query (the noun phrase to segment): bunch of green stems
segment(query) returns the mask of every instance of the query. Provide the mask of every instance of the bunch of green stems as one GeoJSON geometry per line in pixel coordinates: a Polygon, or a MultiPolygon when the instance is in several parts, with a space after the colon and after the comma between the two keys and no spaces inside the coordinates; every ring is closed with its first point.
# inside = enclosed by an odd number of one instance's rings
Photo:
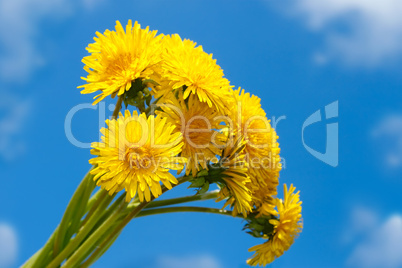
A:
{"type": "MultiPolygon", "coordinates": [[[[218,190],[178,198],[157,200],[153,198],[148,202],[140,202],[138,196],[129,202],[125,201],[125,191],[111,195],[105,190],[97,187],[92,175],[88,171],[73,195],[59,224],[43,247],[24,263],[22,267],[47,268],[68,267],[88,267],[104,254],[117,238],[128,223],[135,218],[165,213],[188,212],[196,212],[215,213],[223,215],[232,215],[233,212],[214,208],[194,206],[176,206],[180,204],[197,201],[216,199],[218,195],[218,190]]],[[[119,98],[112,118],[116,118],[122,106],[122,98],[119,98]]],[[[178,182],[175,187],[189,180],[189,176],[178,177],[178,182]]],[[[168,190],[165,186],[162,186],[162,194],[168,190]]]]}

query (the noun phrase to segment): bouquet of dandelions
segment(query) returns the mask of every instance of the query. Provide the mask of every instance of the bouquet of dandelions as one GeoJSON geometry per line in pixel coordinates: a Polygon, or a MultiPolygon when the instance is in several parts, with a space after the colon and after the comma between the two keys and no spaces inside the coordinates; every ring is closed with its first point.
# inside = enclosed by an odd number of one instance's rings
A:
{"type": "Polygon", "coordinates": [[[91,152],[95,157],[89,160],[93,167],[81,182],[68,205],[60,223],[44,246],[21,267],[88,267],[107,251],[128,223],[135,218],[164,213],[187,212],[205,212],[243,218],[246,222],[244,229],[253,236],[263,239],[263,243],[248,249],[255,254],[246,262],[252,266],[269,264],[287,251],[302,228],[300,195],[291,184],[289,188],[284,184],[284,199],[277,199],[278,176],[281,169],[277,136],[260,104],[260,99],[240,89],[234,90],[213,58],[191,40],[181,39],[179,35],[157,35],[156,31],[141,28],[138,23],[129,21],[125,29],[118,21],[114,31],[106,30],[104,34],[96,33],[95,42],[89,45],[87,49],[90,55],[83,58],[84,68],[88,73],[81,93],[86,94],[101,91],[95,98],[94,105],[109,96],[118,98],[116,107],[110,120],[106,120],[107,127],[100,130],[103,135],[101,141],[93,143],[91,152]],[[185,182],[190,182],[189,188],[197,188],[196,194],[178,198],[157,200],[160,195],[185,182]],[[211,199],[225,202],[222,209],[194,206],[176,206],[185,203],[211,199]],[[212,184],[217,184],[217,190],[208,190],[212,184]],[[172,175],[171,171],[177,171],[179,178],[172,175]],[[124,102],[126,110],[120,113],[124,102]]]}

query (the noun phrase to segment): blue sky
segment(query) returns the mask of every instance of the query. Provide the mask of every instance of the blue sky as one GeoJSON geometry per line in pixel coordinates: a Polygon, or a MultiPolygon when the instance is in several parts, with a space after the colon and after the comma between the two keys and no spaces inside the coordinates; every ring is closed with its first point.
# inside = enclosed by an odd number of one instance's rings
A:
{"type": "MultiPolygon", "coordinates": [[[[177,33],[202,45],[207,53],[212,53],[232,84],[261,97],[263,107],[271,119],[283,118],[277,125],[281,154],[287,164],[280,176],[280,183],[293,183],[300,190],[303,203],[304,230],[291,249],[270,266],[276,268],[303,267],[353,267],[370,268],[381,267],[402,268],[402,210],[400,196],[402,168],[402,17],[402,5],[398,0],[370,1],[309,0],[273,2],[268,0],[242,1],[172,1],[153,0],[134,3],[130,1],[0,0],[0,180],[2,187],[0,198],[0,267],[16,267],[43,245],[60,220],[68,201],[79,182],[88,169],[89,149],[75,147],[66,136],[64,125],[68,112],[77,105],[91,103],[91,96],[79,94],[80,77],[85,75],[81,58],[86,55],[85,47],[91,42],[95,32],[113,28],[117,19],[126,24],[128,19],[138,20],[142,25],[166,34],[177,33]],[[304,143],[318,152],[326,152],[326,124],[338,124],[339,164],[335,167],[322,162],[308,152],[302,141],[302,125],[318,109],[323,120],[304,128],[304,143]],[[338,100],[338,117],[325,119],[324,107],[338,100]]],[[[143,218],[131,223],[110,250],[93,267],[179,268],[183,267],[244,268],[248,248],[261,242],[240,231],[244,224],[240,220],[222,216],[198,214],[174,214],[143,218]]],[[[99,139],[99,107],[78,111],[72,119],[72,133],[77,140],[88,143],[99,139]]],[[[191,192],[182,187],[167,194],[173,196],[191,192]]]]}

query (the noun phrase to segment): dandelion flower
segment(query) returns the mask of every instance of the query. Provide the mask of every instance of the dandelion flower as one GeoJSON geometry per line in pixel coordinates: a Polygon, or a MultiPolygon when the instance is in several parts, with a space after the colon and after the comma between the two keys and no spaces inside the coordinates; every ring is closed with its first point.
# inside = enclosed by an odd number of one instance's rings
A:
{"type": "Polygon", "coordinates": [[[276,203],[279,216],[279,219],[272,219],[268,222],[273,225],[273,232],[268,241],[260,245],[255,246],[249,249],[249,251],[255,251],[254,255],[246,262],[253,266],[259,265],[264,266],[272,262],[277,258],[283,255],[284,251],[288,250],[293,243],[295,239],[301,231],[302,227],[302,223],[301,212],[302,208],[299,196],[299,192],[295,193],[294,194],[295,188],[292,184],[289,189],[284,184],[284,200],[277,199],[276,203]]]}
{"type": "Polygon", "coordinates": [[[131,200],[137,193],[141,202],[151,200],[151,193],[155,198],[162,194],[160,181],[169,189],[179,181],[168,171],[182,169],[186,159],[177,156],[181,151],[183,145],[181,132],[174,132],[175,126],[167,122],[167,120],[159,117],[149,116],[148,119],[144,113],[139,115],[135,110],[132,115],[127,109],[124,116],[120,114],[120,118],[106,121],[108,128],[101,129],[102,137],[102,142],[97,142],[93,143],[91,153],[98,156],[88,161],[96,167],[91,171],[98,185],[105,189],[112,194],[125,188],[127,201],[131,200]]]}
{"type": "Polygon", "coordinates": [[[200,102],[194,95],[190,96],[185,100],[182,92],[178,92],[177,97],[170,93],[165,104],[158,104],[162,111],[156,113],[165,118],[176,127],[177,132],[182,133],[184,144],[181,156],[187,158],[186,171],[186,176],[192,172],[193,176],[202,169],[208,169],[208,161],[215,159],[217,154],[219,155],[221,151],[219,147],[227,137],[217,130],[221,127],[219,124],[219,118],[216,109],[209,107],[206,103],[200,102]]]}
{"type": "Polygon", "coordinates": [[[275,200],[273,197],[277,195],[277,187],[279,183],[278,178],[279,174],[279,170],[269,168],[261,166],[262,167],[254,167],[249,169],[250,183],[246,184],[252,190],[253,203],[260,215],[270,215],[274,214],[275,200]]]}
{"type": "Polygon", "coordinates": [[[224,112],[231,108],[230,104],[233,99],[231,95],[231,88],[228,80],[224,76],[223,71],[213,58],[211,54],[204,52],[202,46],[197,47],[195,42],[188,40],[182,40],[179,35],[175,34],[170,36],[164,36],[163,40],[164,48],[162,67],[161,71],[164,78],[170,82],[170,87],[160,89],[155,96],[158,97],[166,94],[166,91],[182,88],[184,92],[183,96],[185,100],[191,95],[196,95],[200,102],[205,102],[210,107],[214,107],[220,112],[224,112]]]}
{"type": "Polygon", "coordinates": [[[228,143],[227,147],[222,152],[221,158],[218,164],[224,170],[221,174],[224,186],[221,189],[217,201],[218,202],[224,199],[228,199],[224,205],[224,208],[229,205],[233,208],[233,215],[242,214],[245,218],[248,212],[252,211],[251,204],[251,193],[246,185],[250,180],[248,173],[248,166],[246,160],[246,156],[244,152],[245,144],[243,137],[239,136],[233,144],[228,143]]]}
{"type": "Polygon", "coordinates": [[[233,91],[237,109],[232,110],[231,117],[233,124],[234,132],[240,132],[245,136],[246,142],[245,152],[247,156],[249,164],[249,175],[251,180],[247,187],[252,191],[253,201],[255,206],[261,209],[261,212],[267,215],[271,214],[273,205],[269,205],[272,200],[272,196],[277,194],[276,188],[278,184],[279,173],[281,169],[281,166],[279,154],[280,150],[277,140],[278,137],[275,131],[271,126],[265,112],[261,107],[260,100],[257,96],[251,95],[240,88],[233,91]]]}
{"type": "Polygon", "coordinates": [[[119,21],[116,22],[115,31],[106,30],[104,34],[96,32],[95,43],[89,44],[87,51],[92,54],[83,58],[84,68],[88,73],[87,78],[81,78],[88,83],[78,87],[85,89],[80,92],[86,94],[101,91],[99,95],[95,96],[94,105],[109,95],[113,97],[117,94],[119,96],[131,88],[131,84],[136,78],[146,79],[151,77],[161,60],[161,36],[156,36],[157,31],[149,31],[150,28],[142,29],[136,21],[133,27],[130,19],[127,25],[125,31],[119,21]]]}
{"type": "MultiPolygon", "coordinates": [[[[260,99],[256,96],[246,92],[240,88],[233,91],[234,98],[237,106],[232,111],[231,117],[234,124],[234,131],[241,131],[245,137],[247,146],[246,147],[246,151],[249,157],[263,160],[271,153],[276,157],[279,153],[279,148],[276,141],[277,137],[275,130],[271,127],[270,122],[267,118],[265,111],[261,108],[260,99]]],[[[257,165],[265,164],[269,164],[268,161],[264,163],[253,161],[257,163],[257,165]]]]}

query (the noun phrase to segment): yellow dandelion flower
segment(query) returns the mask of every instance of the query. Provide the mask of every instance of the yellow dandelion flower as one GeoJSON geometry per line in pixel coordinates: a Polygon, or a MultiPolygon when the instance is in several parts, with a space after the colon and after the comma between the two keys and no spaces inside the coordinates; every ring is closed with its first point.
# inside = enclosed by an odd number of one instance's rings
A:
{"type": "Polygon", "coordinates": [[[154,97],[165,95],[168,90],[183,88],[184,92],[183,98],[186,99],[191,95],[196,95],[200,102],[205,102],[210,107],[215,107],[219,112],[223,113],[231,108],[231,103],[233,99],[231,95],[231,88],[228,80],[224,76],[223,71],[212,57],[212,54],[208,54],[204,52],[202,46],[197,47],[195,42],[188,40],[182,40],[179,35],[175,34],[170,36],[164,36],[163,40],[164,48],[162,67],[161,71],[164,78],[170,81],[170,87],[161,88],[154,97]]]}
{"type": "Polygon", "coordinates": [[[207,169],[208,161],[215,159],[217,154],[219,155],[221,151],[219,147],[226,137],[217,130],[221,127],[218,115],[219,115],[215,109],[211,108],[205,103],[200,102],[195,96],[190,96],[184,101],[182,92],[178,92],[177,99],[173,94],[169,94],[168,101],[164,104],[158,104],[163,111],[157,111],[157,114],[165,118],[176,127],[176,131],[182,133],[184,143],[181,156],[187,158],[186,171],[187,176],[191,171],[194,176],[200,169],[207,169]]]}
{"type": "Polygon", "coordinates": [[[243,137],[239,136],[233,144],[228,143],[227,147],[222,152],[221,158],[218,165],[225,170],[221,173],[224,186],[219,192],[217,202],[227,198],[227,200],[223,208],[229,205],[233,208],[233,215],[235,216],[241,213],[245,218],[252,209],[251,204],[251,193],[246,184],[251,181],[248,175],[248,165],[245,158],[246,156],[244,152],[245,144],[243,137]]]}
{"type": "Polygon", "coordinates": [[[279,183],[278,178],[279,174],[279,170],[272,169],[265,167],[255,167],[249,169],[250,183],[246,184],[252,190],[253,203],[260,215],[270,215],[274,214],[274,210],[275,204],[273,196],[277,196],[277,187],[279,183]]]}
{"type": "Polygon", "coordinates": [[[276,188],[278,184],[279,173],[281,169],[280,157],[279,154],[280,150],[277,140],[278,137],[275,131],[271,126],[265,112],[261,107],[260,98],[244,91],[244,89],[239,88],[233,91],[237,109],[234,109],[231,114],[232,124],[235,132],[240,132],[245,136],[246,142],[246,146],[245,151],[249,165],[249,174],[251,181],[246,186],[252,191],[253,201],[254,205],[259,208],[261,213],[269,216],[272,211],[272,196],[277,194],[276,188]]]}
{"type": "MultiPolygon", "coordinates": [[[[252,204],[255,206],[254,211],[258,213],[257,216],[258,217],[273,215],[276,215],[277,213],[275,209],[276,205],[276,200],[274,196],[275,196],[277,191],[275,187],[275,189],[263,188],[265,187],[257,188],[254,183],[248,183],[247,186],[251,188],[252,198],[252,204]]],[[[250,178],[250,180],[254,180],[252,179],[250,178]]]]}
{"type": "Polygon", "coordinates": [[[169,189],[173,188],[171,184],[177,184],[177,179],[168,170],[182,170],[185,159],[177,156],[181,151],[183,145],[181,132],[174,132],[175,126],[167,122],[167,120],[159,117],[149,116],[148,119],[144,113],[139,115],[135,110],[132,115],[126,109],[124,117],[120,112],[120,116],[116,121],[115,119],[106,121],[108,128],[101,129],[102,137],[102,142],[97,142],[93,143],[91,153],[98,156],[88,161],[92,164],[96,166],[91,172],[98,185],[107,190],[110,195],[125,188],[126,192],[126,201],[131,200],[137,193],[141,202],[151,200],[151,193],[155,198],[162,194],[160,181],[169,189]]]}
{"type": "Polygon", "coordinates": [[[269,221],[273,226],[273,233],[267,242],[250,248],[249,251],[255,251],[254,255],[246,262],[253,266],[259,265],[264,266],[272,262],[290,248],[294,241],[294,240],[302,230],[301,205],[302,203],[299,197],[299,192],[295,193],[294,194],[295,188],[292,184],[289,189],[284,184],[284,200],[277,199],[276,203],[279,216],[279,219],[273,219],[269,221]]]}
{"type": "Polygon", "coordinates": [[[141,29],[137,21],[133,27],[130,19],[127,25],[125,31],[119,21],[116,22],[115,31],[106,30],[104,34],[96,32],[95,43],[89,44],[87,51],[92,54],[83,58],[84,68],[88,73],[87,77],[82,79],[88,83],[77,88],[85,88],[80,93],[85,94],[101,91],[99,95],[95,96],[94,105],[109,95],[113,97],[117,94],[119,96],[130,89],[132,81],[138,78],[146,79],[151,77],[161,60],[161,36],[156,36],[157,31],[149,31],[149,26],[145,29],[141,29]]]}
{"type": "Polygon", "coordinates": [[[234,131],[241,131],[245,138],[247,143],[246,150],[248,156],[253,160],[250,164],[259,166],[262,164],[270,164],[266,158],[271,152],[275,157],[279,152],[279,148],[276,141],[277,137],[275,130],[270,126],[270,120],[267,119],[265,111],[261,108],[260,99],[256,96],[246,92],[240,88],[232,92],[235,99],[236,105],[235,109],[232,110],[231,117],[234,131]],[[257,158],[261,160],[257,162],[254,158],[257,158]]]}

